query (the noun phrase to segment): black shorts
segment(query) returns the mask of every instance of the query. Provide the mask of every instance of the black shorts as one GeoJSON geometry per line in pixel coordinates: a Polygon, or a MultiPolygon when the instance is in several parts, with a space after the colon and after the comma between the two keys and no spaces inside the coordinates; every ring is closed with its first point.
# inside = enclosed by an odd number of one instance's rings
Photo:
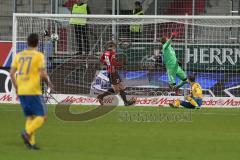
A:
{"type": "Polygon", "coordinates": [[[112,73],[109,73],[109,78],[110,82],[112,85],[116,85],[121,83],[121,79],[118,73],[116,72],[112,73]]]}

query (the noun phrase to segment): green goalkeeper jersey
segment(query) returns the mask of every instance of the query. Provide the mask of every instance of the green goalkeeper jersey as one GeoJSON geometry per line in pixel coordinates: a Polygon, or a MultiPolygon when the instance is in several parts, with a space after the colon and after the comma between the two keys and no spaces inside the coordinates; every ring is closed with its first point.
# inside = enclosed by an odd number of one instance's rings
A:
{"type": "Polygon", "coordinates": [[[177,60],[176,56],[175,51],[171,45],[172,39],[169,39],[163,46],[163,50],[162,48],[163,54],[163,58],[164,64],[165,64],[167,68],[175,66],[177,62],[177,60]]]}

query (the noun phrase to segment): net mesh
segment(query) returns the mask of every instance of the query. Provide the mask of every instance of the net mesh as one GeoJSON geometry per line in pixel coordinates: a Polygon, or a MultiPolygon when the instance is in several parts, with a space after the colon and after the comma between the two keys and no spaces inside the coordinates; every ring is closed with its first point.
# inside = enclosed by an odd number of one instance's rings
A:
{"type": "MultiPolygon", "coordinates": [[[[197,80],[202,86],[205,96],[213,96],[221,97],[240,96],[240,61],[239,34],[240,20],[236,19],[183,19],[170,19],[158,17],[154,18],[146,18],[142,17],[137,19],[131,18],[87,18],[85,23],[81,25],[76,25],[70,24],[71,18],[47,17],[26,17],[17,16],[17,52],[27,48],[26,39],[29,34],[34,32],[40,34],[40,39],[39,50],[45,53],[47,61],[48,71],[58,93],[67,94],[85,94],[98,95],[110,87],[109,79],[103,65],[100,64],[99,57],[103,52],[105,43],[110,40],[114,40],[117,44],[118,59],[126,61],[125,65],[119,69],[119,73],[123,81],[127,87],[126,91],[128,95],[150,96],[161,95],[166,95],[171,96],[176,94],[168,88],[168,78],[163,60],[161,46],[159,42],[162,36],[170,36],[172,32],[177,31],[179,34],[172,44],[178,58],[187,74],[194,74],[197,80]],[[55,33],[57,37],[52,36],[55,33]]],[[[182,94],[184,89],[190,87],[187,85],[182,88],[182,94]]],[[[177,77],[177,84],[179,80],[177,77]]]]}

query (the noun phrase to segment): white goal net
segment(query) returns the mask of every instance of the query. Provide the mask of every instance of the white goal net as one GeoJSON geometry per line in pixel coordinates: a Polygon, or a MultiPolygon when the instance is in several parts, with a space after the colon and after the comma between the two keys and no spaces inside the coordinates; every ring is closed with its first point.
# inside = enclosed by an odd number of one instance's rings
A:
{"type": "MultiPolygon", "coordinates": [[[[196,81],[202,85],[205,97],[240,97],[240,38],[239,33],[240,21],[240,17],[192,16],[135,16],[71,15],[25,14],[14,14],[14,21],[13,37],[14,45],[14,53],[18,52],[26,48],[26,39],[29,34],[34,32],[39,34],[40,38],[39,50],[46,54],[48,71],[53,82],[56,90],[59,94],[82,95],[87,95],[96,96],[109,88],[110,84],[106,71],[99,61],[99,57],[104,50],[105,43],[110,40],[114,40],[117,44],[117,53],[120,60],[125,59],[127,63],[121,68],[119,68],[119,73],[126,86],[127,95],[138,96],[175,96],[175,93],[170,90],[168,86],[168,78],[163,60],[161,49],[160,40],[162,36],[170,36],[172,32],[177,31],[179,34],[173,42],[172,45],[176,52],[177,57],[187,75],[196,75],[196,81]],[[77,24],[72,24],[75,20],[77,24]]],[[[184,92],[190,87],[186,85],[181,88],[181,96],[184,92]]],[[[179,79],[175,80],[178,84],[179,79]]]]}

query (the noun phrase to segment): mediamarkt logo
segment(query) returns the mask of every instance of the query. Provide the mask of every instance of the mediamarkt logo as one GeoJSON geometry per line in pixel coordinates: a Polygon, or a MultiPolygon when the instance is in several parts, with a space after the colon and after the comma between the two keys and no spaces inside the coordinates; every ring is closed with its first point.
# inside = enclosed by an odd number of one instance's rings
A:
{"type": "MultiPolygon", "coordinates": [[[[227,106],[233,106],[237,107],[238,105],[240,108],[240,100],[232,99],[234,98],[228,99],[220,99],[213,98],[215,99],[209,99],[203,100],[203,106],[214,106],[218,107],[227,106]]],[[[176,98],[169,98],[165,97],[163,98],[137,98],[136,100],[136,104],[145,105],[150,105],[148,104],[155,105],[169,105],[169,103],[172,103],[176,101],[178,99],[176,98]]]]}
{"type": "MultiPolygon", "coordinates": [[[[92,104],[92,103],[96,104],[94,103],[98,103],[98,99],[90,97],[78,97],[72,96],[68,96],[66,97],[60,102],[65,103],[78,103],[76,104],[88,103],[92,104]]],[[[104,99],[104,103],[108,103],[106,104],[112,103],[113,99],[112,97],[109,97],[104,99]]]]}
{"type": "Polygon", "coordinates": [[[204,48],[200,46],[199,46],[195,48],[188,48],[187,51],[187,56],[186,54],[187,61],[185,62],[189,63],[190,61],[194,63],[201,63],[205,64],[217,63],[221,65],[227,63],[234,65],[240,60],[240,49],[232,47],[233,48],[210,48],[206,47],[204,48]]]}
{"type": "Polygon", "coordinates": [[[142,104],[140,105],[150,104],[155,105],[153,104],[158,105],[156,104],[161,105],[169,105],[167,104],[172,103],[176,100],[178,99],[176,98],[177,99],[162,98],[136,98],[136,104],[142,104]]]}
{"type": "Polygon", "coordinates": [[[221,104],[223,106],[240,106],[240,100],[231,99],[223,100],[222,99],[216,100],[211,99],[209,100],[203,101],[203,105],[206,106],[220,106],[221,108],[221,104]]]}

